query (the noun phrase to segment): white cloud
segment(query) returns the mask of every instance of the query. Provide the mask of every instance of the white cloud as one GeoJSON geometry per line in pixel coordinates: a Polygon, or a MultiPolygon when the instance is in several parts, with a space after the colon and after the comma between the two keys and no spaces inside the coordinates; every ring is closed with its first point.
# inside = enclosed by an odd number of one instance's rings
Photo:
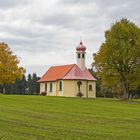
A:
{"type": "Polygon", "coordinates": [[[75,54],[75,48],[78,44],[81,36],[87,47],[87,66],[89,67],[92,62],[92,53],[97,52],[101,44],[104,40],[104,31],[110,28],[110,25],[120,18],[125,17],[134,22],[140,26],[140,0],[131,1],[133,0],[119,0],[115,1],[109,0],[53,0],[50,1],[46,0],[0,0],[0,19],[2,19],[0,22],[0,40],[8,43],[11,48],[20,58],[21,64],[25,66],[33,72],[37,72],[39,74],[44,72],[41,67],[52,65],[67,64],[72,63],[76,63],[75,54]]]}

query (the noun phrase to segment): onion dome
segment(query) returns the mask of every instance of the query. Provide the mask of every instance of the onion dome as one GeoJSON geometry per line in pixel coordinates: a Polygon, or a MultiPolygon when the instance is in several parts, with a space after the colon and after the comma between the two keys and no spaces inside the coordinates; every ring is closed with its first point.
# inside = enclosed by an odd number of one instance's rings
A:
{"type": "Polygon", "coordinates": [[[86,50],[86,46],[84,46],[82,40],[80,43],[76,48],[77,51],[85,51],[86,50]]]}

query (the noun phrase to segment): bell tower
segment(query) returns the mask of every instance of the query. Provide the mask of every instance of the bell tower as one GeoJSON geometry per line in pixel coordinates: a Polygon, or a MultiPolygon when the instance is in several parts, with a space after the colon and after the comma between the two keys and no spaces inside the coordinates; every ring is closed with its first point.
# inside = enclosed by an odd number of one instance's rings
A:
{"type": "Polygon", "coordinates": [[[80,43],[76,48],[77,53],[76,51],[77,57],[77,64],[80,69],[84,71],[85,69],[85,57],[86,51],[85,53],[86,47],[85,45],[84,47],[82,40],[80,43]]]}

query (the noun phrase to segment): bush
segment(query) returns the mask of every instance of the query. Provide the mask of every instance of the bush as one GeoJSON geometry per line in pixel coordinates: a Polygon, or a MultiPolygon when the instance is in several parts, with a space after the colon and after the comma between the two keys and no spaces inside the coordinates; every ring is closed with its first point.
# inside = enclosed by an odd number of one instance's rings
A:
{"type": "Polygon", "coordinates": [[[79,93],[78,91],[77,96],[81,98],[83,95],[80,91],[79,93]]]}
{"type": "Polygon", "coordinates": [[[40,95],[41,96],[46,96],[47,93],[44,91],[45,92],[41,92],[40,95]]]}

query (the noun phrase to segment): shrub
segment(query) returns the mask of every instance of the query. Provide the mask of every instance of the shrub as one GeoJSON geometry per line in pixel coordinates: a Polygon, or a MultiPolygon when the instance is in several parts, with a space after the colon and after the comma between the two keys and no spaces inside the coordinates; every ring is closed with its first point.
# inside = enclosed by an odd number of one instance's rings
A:
{"type": "Polygon", "coordinates": [[[40,93],[40,96],[46,96],[47,93],[44,91],[40,93]]]}
{"type": "Polygon", "coordinates": [[[79,93],[78,91],[77,96],[81,98],[83,95],[80,91],[79,93]]]}

